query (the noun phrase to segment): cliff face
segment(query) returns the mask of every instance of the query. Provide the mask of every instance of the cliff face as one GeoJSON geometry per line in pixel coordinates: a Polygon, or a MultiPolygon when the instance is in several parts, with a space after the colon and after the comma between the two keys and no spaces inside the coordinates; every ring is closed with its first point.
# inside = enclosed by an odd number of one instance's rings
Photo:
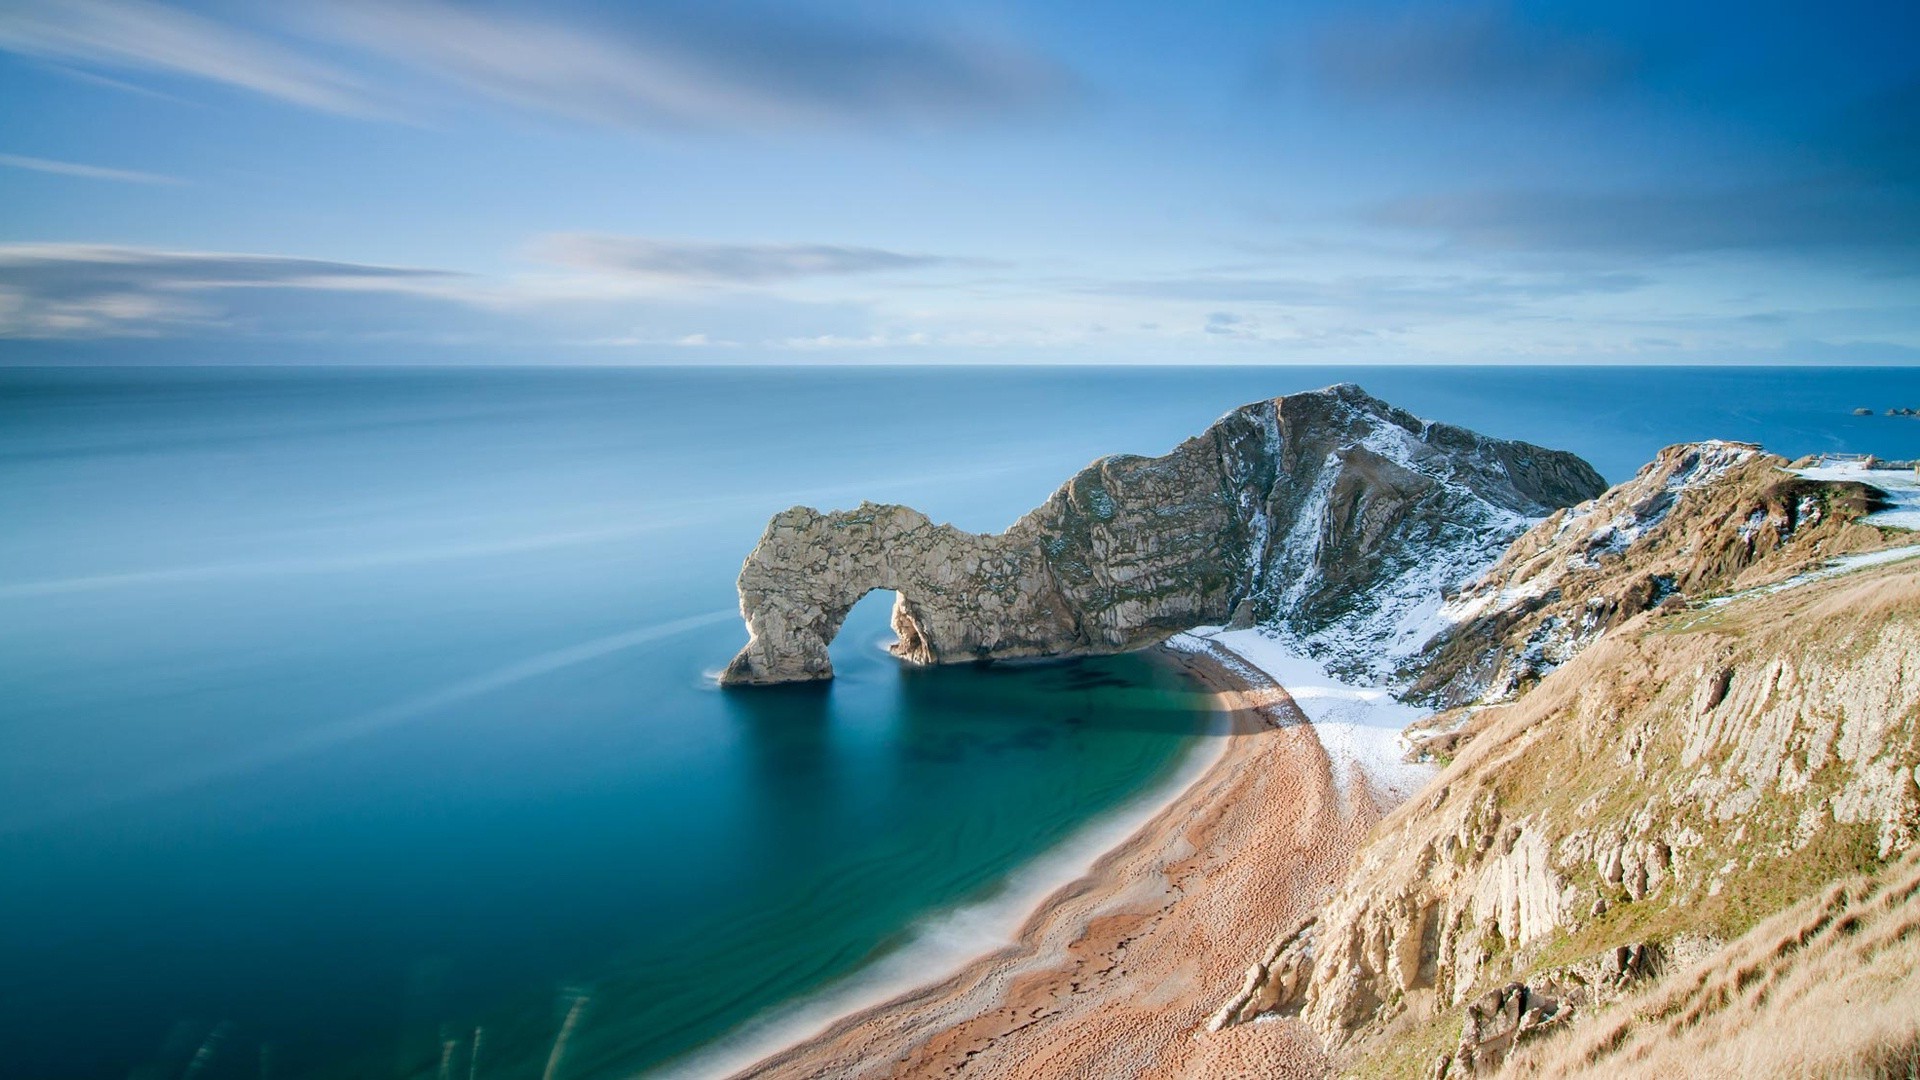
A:
{"type": "Polygon", "coordinates": [[[1675,1075],[1717,1060],[1726,1076],[1920,1070],[1920,1015],[1905,1007],[1920,983],[1920,659],[1920,547],[1860,468],[1793,470],[1753,445],[1711,441],[1670,447],[1630,481],[1608,491],[1578,458],[1420,421],[1347,385],[1244,406],[1162,458],[1113,457],[1090,466],[1002,535],[969,535],[898,506],[825,514],[799,507],[776,516],[740,574],[741,603],[753,638],[725,674],[734,684],[831,677],[826,647],[851,605],[872,588],[896,589],[897,653],[920,662],[1122,651],[1204,623],[1254,624],[1342,676],[1403,687],[1405,695],[1446,710],[1420,725],[1421,750],[1451,764],[1373,833],[1332,902],[1279,936],[1212,1020],[1218,1028],[1272,1015],[1297,1016],[1349,1062],[1383,1064],[1387,1075],[1675,1075]],[[1848,1014],[1855,1026],[1778,1048],[1789,1004],[1848,1014]]]}
{"type": "MultiPolygon", "coordinates": [[[[1833,881],[1865,872],[1849,897],[1872,896],[1920,837],[1920,560],[1872,566],[1879,555],[1851,555],[1861,568],[1839,576],[1818,568],[1828,557],[1914,543],[1910,534],[1888,534],[1859,520],[1880,502],[1871,487],[1806,480],[1754,447],[1715,442],[1671,448],[1631,482],[1544,521],[1446,606],[1459,621],[1424,652],[1420,691],[1478,705],[1438,717],[1429,747],[1457,758],[1424,791],[1391,815],[1357,856],[1346,885],[1313,921],[1286,930],[1215,1019],[1222,1026],[1273,1013],[1299,1016],[1335,1048],[1396,1061],[1392,1074],[1465,1075],[1496,1071],[1511,1050],[1568,1027],[1662,974],[1699,961],[1697,974],[1662,991],[1688,1003],[1669,1035],[1676,1038],[1749,992],[1754,976],[1733,974],[1764,948],[1742,934],[1778,934],[1755,923],[1802,903],[1823,928],[1819,894],[1833,881]],[[1713,1002],[1689,989],[1725,984],[1713,1002]]],[[[1566,1072],[1624,1066],[1617,1050],[1648,1038],[1588,1039],[1585,1058],[1553,1066],[1566,1072]]],[[[1754,1035],[1737,1009],[1714,1023],[1754,1035]]]]}
{"type": "Polygon", "coordinates": [[[1440,707],[1510,699],[1610,629],[1647,610],[1742,588],[1774,579],[1815,559],[1882,545],[1879,530],[1858,520],[1881,504],[1879,492],[1863,483],[1816,481],[1788,472],[1786,461],[1749,444],[1710,441],[1668,447],[1632,479],[1587,502],[1556,512],[1515,541],[1492,567],[1448,599],[1437,620],[1447,625],[1406,668],[1414,674],[1407,696],[1440,707]]]}
{"type": "Polygon", "coordinates": [[[1163,457],[1109,456],[1083,470],[1003,534],[977,535],[934,523],[908,507],[872,505],[830,514],[798,507],[776,515],[743,566],[738,587],[751,641],[723,672],[723,684],[763,684],[831,678],[827,647],[854,603],[874,588],[895,590],[896,654],[923,663],[1116,652],[1139,648],[1198,624],[1254,620],[1283,630],[1336,662],[1365,670],[1395,641],[1406,651],[1438,591],[1478,572],[1536,518],[1601,492],[1605,482],[1576,456],[1423,421],[1347,385],[1244,405],[1163,457]]]}

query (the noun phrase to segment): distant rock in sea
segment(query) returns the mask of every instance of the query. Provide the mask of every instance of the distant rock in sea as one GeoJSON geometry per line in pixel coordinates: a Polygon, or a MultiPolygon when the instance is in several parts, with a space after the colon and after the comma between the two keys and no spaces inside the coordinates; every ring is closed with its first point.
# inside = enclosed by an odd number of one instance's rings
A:
{"type": "Polygon", "coordinates": [[[855,602],[874,589],[895,590],[895,654],[923,663],[1107,653],[1142,648],[1200,623],[1259,623],[1290,637],[1334,669],[1380,675],[1425,643],[1435,597],[1481,571],[1538,518],[1603,492],[1604,480],[1578,456],[1419,419],[1348,384],[1243,405],[1162,457],[1114,456],[1093,463],[1001,535],[970,534],[903,506],[870,504],[830,514],[799,506],[776,515],[743,566],[737,585],[751,640],[721,675],[727,685],[772,684],[832,678],[827,647],[855,602]]]}

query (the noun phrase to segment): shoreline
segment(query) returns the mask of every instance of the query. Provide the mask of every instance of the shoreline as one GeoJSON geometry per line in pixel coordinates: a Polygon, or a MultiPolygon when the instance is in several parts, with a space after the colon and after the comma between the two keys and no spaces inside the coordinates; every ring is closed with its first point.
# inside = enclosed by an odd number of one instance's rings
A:
{"type": "Polygon", "coordinates": [[[1374,784],[1343,784],[1312,725],[1284,689],[1208,652],[1160,646],[1155,655],[1180,667],[1213,697],[1223,746],[1191,767],[1193,776],[1079,874],[1028,904],[1012,942],[940,971],[926,971],[882,1000],[877,987],[866,1002],[825,1014],[817,1024],[774,1016],[770,1025],[806,1028],[804,1038],[754,1040],[772,1052],[698,1053],[669,1074],[689,1075],[703,1064],[716,1075],[723,1057],[736,1077],[859,1077],[950,1075],[1023,1077],[1261,1071],[1313,1076],[1327,1069],[1318,1041],[1293,1020],[1247,1025],[1195,1038],[1275,936],[1318,907],[1343,876],[1353,849],[1388,807],[1374,784]]]}
{"type": "MultiPolygon", "coordinates": [[[[995,895],[918,919],[909,942],[839,982],[777,1005],[718,1040],[644,1073],[659,1080],[690,1080],[718,1076],[752,1076],[763,1063],[821,1036],[845,1020],[916,997],[977,964],[986,963],[1018,950],[1027,926],[1058,894],[1093,876],[1100,864],[1159,818],[1211,770],[1228,750],[1233,723],[1231,713],[1213,706],[1203,728],[1194,735],[1195,744],[1163,779],[1086,822],[1060,843],[1010,872],[995,895]],[[942,937],[961,939],[943,946],[942,937]]],[[[1154,659],[1186,671],[1178,657],[1151,650],[1154,659]]]]}

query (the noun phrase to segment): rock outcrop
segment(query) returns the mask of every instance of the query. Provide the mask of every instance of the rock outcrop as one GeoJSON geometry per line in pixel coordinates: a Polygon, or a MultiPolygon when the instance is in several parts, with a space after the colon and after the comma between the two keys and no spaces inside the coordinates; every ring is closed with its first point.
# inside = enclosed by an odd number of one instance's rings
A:
{"type": "Polygon", "coordinates": [[[871,504],[828,514],[799,506],[776,515],[743,566],[737,586],[751,640],[721,675],[723,684],[770,684],[831,678],[827,647],[855,602],[874,589],[894,590],[895,654],[921,664],[1117,652],[1147,646],[1200,623],[1259,622],[1291,634],[1334,666],[1367,669],[1426,640],[1415,632],[1439,591],[1479,572],[1538,517],[1601,493],[1605,482],[1576,456],[1421,420],[1347,385],[1243,405],[1162,457],[1115,456],[1088,466],[1004,533],[981,536],[936,523],[907,507],[871,504]]]}
{"type": "Polygon", "coordinates": [[[1357,856],[1347,883],[1311,923],[1285,930],[1214,1020],[1223,1026],[1270,1014],[1299,1016],[1333,1047],[1371,1056],[1405,1045],[1434,1045],[1434,1028],[1462,1031],[1452,1053],[1399,1066],[1453,1076],[1493,1072],[1516,1047],[1561,1029],[1663,968],[1714,962],[1722,945],[1848,873],[1891,865],[1920,845],[1920,568],[1912,534],[1883,531],[1869,521],[1881,494],[1865,484],[1806,479],[1750,445],[1711,443],[1671,448],[1631,482],[1543,522],[1448,604],[1463,619],[1425,652],[1424,692],[1476,703],[1450,716],[1469,723],[1445,748],[1450,767],[1385,821],[1357,856]]]}
{"type": "Polygon", "coordinates": [[[1660,604],[1675,605],[1783,577],[1824,557],[1881,546],[1881,531],[1861,521],[1885,502],[1882,493],[1864,483],[1812,480],[1786,470],[1785,460],[1746,443],[1709,441],[1669,446],[1630,480],[1590,501],[1556,512],[1515,541],[1492,567],[1453,594],[1438,615],[1443,628],[1404,669],[1414,674],[1406,696],[1439,707],[1510,699],[1611,629],[1660,604]]]}

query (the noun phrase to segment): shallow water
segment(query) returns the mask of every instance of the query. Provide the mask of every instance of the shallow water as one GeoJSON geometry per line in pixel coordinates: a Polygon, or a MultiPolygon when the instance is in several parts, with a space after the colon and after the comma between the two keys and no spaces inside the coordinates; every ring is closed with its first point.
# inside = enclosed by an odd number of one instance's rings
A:
{"type": "Polygon", "coordinates": [[[869,596],[834,649],[841,677],[829,688],[722,694],[706,679],[742,642],[730,580],[769,514],[786,506],[897,499],[971,530],[1001,529],[1087,460],[1107,452],[1160,453],[1237,402],[1351,378],[1422,415],[1580,451],[1616,481],[1669,441],[1710,436],[1762,439],[1785,453],[1855,450],[1920,457],[1920,421],[1849,416],[1851,407],[1920,404],[1913,371],[1410,369],[856,371],[0,370],[0,925],[0,1043],[18,1076],[386,1075],[466,1069],[479,1027],[482,1076],[540,1075],[563,1031],[562,1075],[625,1072],[657,1064],[910,944],[936,913],[988,898],[1007,874],[1172,774],[1206,717],[1180,676],[1139,656],[1064,664],[904,671],[882,652],[888,596],[869,596]]]}

